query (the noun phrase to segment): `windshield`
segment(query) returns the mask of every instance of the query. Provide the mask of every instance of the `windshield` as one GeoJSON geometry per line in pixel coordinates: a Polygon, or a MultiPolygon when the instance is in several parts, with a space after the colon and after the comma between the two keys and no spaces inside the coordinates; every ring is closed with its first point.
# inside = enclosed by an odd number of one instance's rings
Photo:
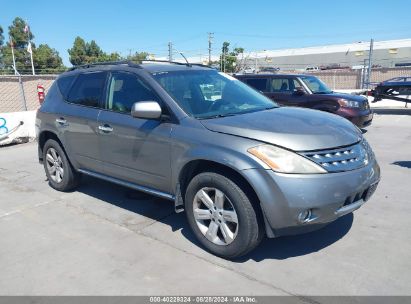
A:
{"type": "Polygon", "coordinates": [[[275,103],[263,95],[236,79],[226,74],[218,72],[215,70],[196,70],[192,71],[177,71],[153,73],[153,76],[160,84],[173,98],[186,113],[197,118],[210,118],[241,114],[269,109],[277,107],[275,103]]]}
{"type": "Polygon", "coordinates": [[[316,77],[312,76],[300,76],[299,78],[305,83],[312,92],[314,94],[325,94],[332,93],[332,91],[328,88],[326,84],[324,84],[321,80],[316,77]]]}

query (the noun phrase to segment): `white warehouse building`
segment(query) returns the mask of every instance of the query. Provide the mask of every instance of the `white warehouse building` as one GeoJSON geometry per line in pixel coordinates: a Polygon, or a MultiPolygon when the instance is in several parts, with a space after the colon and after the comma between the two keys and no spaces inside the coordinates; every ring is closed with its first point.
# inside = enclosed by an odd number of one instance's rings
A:
{"type": "MultiPolygon", "coordinates": [[[[360,68],[368,64],[368,59],[370,46],[370,42],[359,42],[347,44],[331,45],[290,49],[268,50],[246,53],[239,56],[238,61],[244,68],[260,69],[266,67],[280,68],[282,70],[304,70],[308,68],[327,68],[338,67],[360,68]]],[[[372,63],[374,67],[382,67],[411,66],[411,39],[403,39],[399,40],[375,41],[373,49],[372,63]]]]}

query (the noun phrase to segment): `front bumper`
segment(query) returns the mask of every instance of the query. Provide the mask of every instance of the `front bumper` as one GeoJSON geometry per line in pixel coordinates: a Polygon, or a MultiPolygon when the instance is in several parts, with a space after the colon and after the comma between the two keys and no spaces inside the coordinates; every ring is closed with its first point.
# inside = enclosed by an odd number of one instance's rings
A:
{"type": "Polygon", "coordinates": [[[361,128],[368,126],[371,124],[373,117],[373,113],[371,109],[360,110],[355,108],[346,108],[342,107],[335,113],[349,120],[358,127],[361,128]]]}
{"type": "Polygon", "coordinates": [[[267,231],[268,236],[275,236],[304,233],[320,228],[346,214],[350,213],[359,208],[371,197],[377,187],[380,177],[380,169],[375,159],[371,164],[359,169],[345,172],[322,174],[284,174],[276,173],[270,170],[258,169],[243,170],[244,175],[251,184],[258,195],[266,221],[267,231]],[[307,221],[301,223],[300,213],[310,209],[311,215],[307,221]]]}

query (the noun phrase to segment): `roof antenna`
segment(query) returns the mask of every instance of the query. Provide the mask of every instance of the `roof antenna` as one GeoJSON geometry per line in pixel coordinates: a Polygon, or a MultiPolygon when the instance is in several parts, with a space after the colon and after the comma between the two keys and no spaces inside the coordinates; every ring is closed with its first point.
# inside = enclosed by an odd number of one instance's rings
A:
{"type": "Polygon", "coordinates": [[[180,55],[184,58],[186,62],[188,67],[191,67],[192,66],[182,52],[179,52],[180,55]]]}

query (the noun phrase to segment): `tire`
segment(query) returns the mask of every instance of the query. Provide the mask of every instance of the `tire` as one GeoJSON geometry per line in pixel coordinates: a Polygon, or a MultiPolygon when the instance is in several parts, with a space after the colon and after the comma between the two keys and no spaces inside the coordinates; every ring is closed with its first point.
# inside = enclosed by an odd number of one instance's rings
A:
{"type": "Polygon", "coordinates": [[[233,180],[218,173],[210,172],[205,172],[197,175],[191,180],[187,188],[185,196],[185,207],[187,219],[190,226],[195,235],[202,245],[210,252],[216,255],[224,258],[231,259],[242,256],[254,249],[260,242],[264,234],[263,226],[256,211],[245,192],[233,180]]]}
{"type": "Polygon", "coordinates": [[[64,192],[72,190],[78,186],[80,179],[80,174],[76,172],[70,163],[64,151],[58,142],[52,139],[46,141],[43,147],[43,163],[44,167],[50,186],[55,189],[59,191],[64,191],[64,192]]]}

